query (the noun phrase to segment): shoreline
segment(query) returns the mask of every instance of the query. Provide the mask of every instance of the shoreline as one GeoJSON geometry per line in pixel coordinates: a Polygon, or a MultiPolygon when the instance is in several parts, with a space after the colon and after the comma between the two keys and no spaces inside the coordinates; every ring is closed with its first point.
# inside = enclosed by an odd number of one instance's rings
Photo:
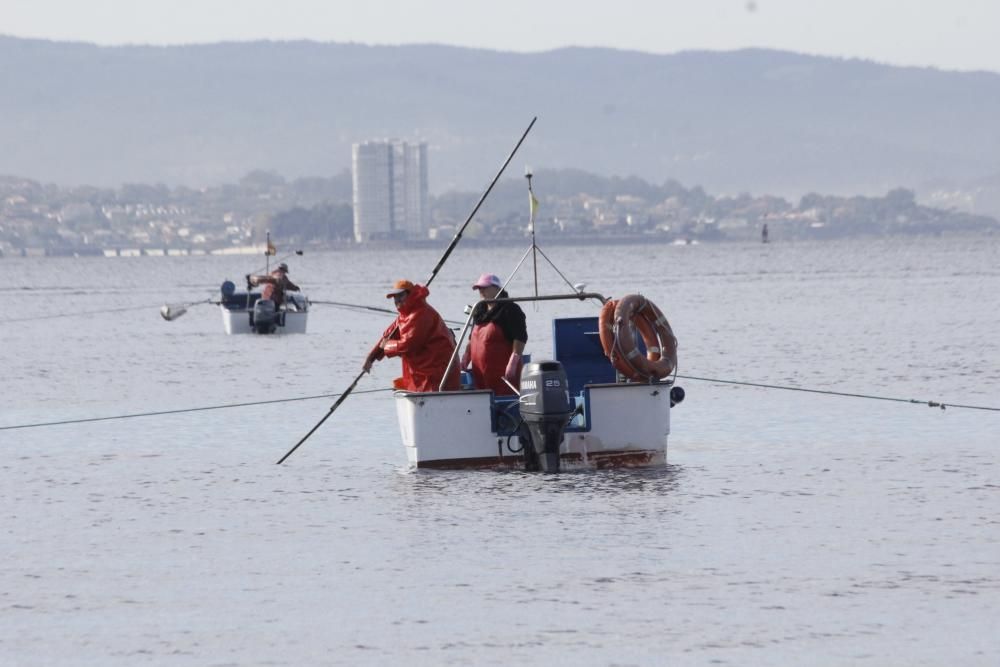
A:
{"type": "MultiPolygon", "coordinates": [[[[645,245],[670,246],[690,246],[738,243],[763,245],[784,245],[802,242],[852,240],[876,240],[955,237],[978,238],[991,238],[997,235],[993,230],[923,231],[912,233],[831,235],[801,236],[772,238],[765,244],[759,238],[739,237],[701,237],[681,238],[674,236],[663,238],[653,235],[601,235],[558,237],[546,237],[539,246],[645,245]]],[[[8,253],[0,251],[0,259],[61,258],[82,258],[103,257],[111,259],[144,257],[231,256],[263,256],[263,245],[212,249],[190,248],[97,248],[93,247],[27,248],[8,253]]],[[[378,240],[359,244],[352,242],[336,242],[301,246],[305,250],[316,252],[361,252],[369,250],[444,249],[454,237],[443,239],[395,240],[378,240]]],[[[530,237],[478,238],[462,236],[463,245],[474,247],[523,247],[530,244],[530,237]]]]}

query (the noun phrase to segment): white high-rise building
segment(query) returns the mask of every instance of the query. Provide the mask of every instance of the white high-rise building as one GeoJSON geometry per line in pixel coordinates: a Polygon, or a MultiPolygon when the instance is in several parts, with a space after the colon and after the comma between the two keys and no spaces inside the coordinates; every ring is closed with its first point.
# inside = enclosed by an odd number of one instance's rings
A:
{"type": "Polygon", "coordinates": [[[392,170],[392,148],[387,142],[364,142],[352,145],[353,207],[355,240],[360,243],[375,238],[391,238],[393,230],[392,170]]]}
{"type": "Polygon", "coordinates": [[[361,142],[352,146],[353,201],[354,207],[354,239],[360,243],[374,239],[401,238],[425,238],[429,226],[427,144],[423,142],[415,144],[394,140],[361,142]]]}

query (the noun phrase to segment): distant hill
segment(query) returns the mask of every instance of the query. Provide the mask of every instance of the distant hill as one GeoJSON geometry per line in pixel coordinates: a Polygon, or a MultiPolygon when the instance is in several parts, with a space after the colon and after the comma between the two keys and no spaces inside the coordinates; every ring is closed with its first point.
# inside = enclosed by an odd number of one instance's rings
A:
{"type": "Polygon", "coordinates": [[[655,184],[672,178],[719,194],[746,192],[796,196],[809,192],[837,194],[883,194],[896,185],[918,189],[925,183],[968,183],[996,173],[1000,146],[1000,75],[905,68],[763,50],[657,55],[602,49],[571,48],[530,55],[437,46],[380,47],[304,42],[265,42],[167,47],[109,47],[0,37],[0,171],[49,182],[111,186],[137,182],[200,186],[234,181],[253,168],[276,170],[289,177],[335,175],[350,165],[350,143],[373,137],[425,138],[431,145],[431,190],[477,190],[489,180],[533,114],[540,119],[511,172],[517,176],[525,163],[544,168],[577,168],[605,175],[637,175],[655,184]]]}

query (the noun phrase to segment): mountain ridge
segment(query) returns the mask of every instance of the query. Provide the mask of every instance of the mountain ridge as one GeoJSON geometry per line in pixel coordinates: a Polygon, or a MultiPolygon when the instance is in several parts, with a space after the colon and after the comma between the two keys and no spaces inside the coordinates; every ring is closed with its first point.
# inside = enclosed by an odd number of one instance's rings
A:
{"type": "Polygon", "coordinates": [[[809,192],[872,194],[934,182],[972,182],[995,175],[1000,131],[991,120],[1000,115],[1000,75],[988,72],[955,72],[760,49],[718,52],[692,51],[664,55],[605,48],[567,47],[532,54],[436,45],[376,46],[305,41],[230,42],[179,46],[103,46],[0,36],[0,140],[0,172],[67,184],[117,185],[134,181],[198,187],[234,180],[251,169],[273,169],[290,177],[335,174],[350,166],[350,144],[380,136],[429,141],[432,190],[477,189],[488,179],[527,122],[537,114],[539,119],[517,162],[552,168],[577,168],[605,175],[638,176],[654,183],[674,179],[722,193],[764,192],[793,197],[809,192]]]}

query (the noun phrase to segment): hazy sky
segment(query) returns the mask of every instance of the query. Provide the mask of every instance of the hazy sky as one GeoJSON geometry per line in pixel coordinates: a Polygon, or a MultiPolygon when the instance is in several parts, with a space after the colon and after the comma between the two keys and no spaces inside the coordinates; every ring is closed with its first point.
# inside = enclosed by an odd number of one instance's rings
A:
{"type": "Polygon", "coordinates": [[[726,50],[755,46],[826,55],[863,58],[894,64],[1000,71],[1000,0],[496,0],[157,0],[0,0],[0,34],[113,44],[134,43],[169,44],[262,39],[284,40],[295,39],[376,44],[438,43],[510,51],[541,51],[566,46],[603,46],[660,53],[694,49],[726,50]]]}

